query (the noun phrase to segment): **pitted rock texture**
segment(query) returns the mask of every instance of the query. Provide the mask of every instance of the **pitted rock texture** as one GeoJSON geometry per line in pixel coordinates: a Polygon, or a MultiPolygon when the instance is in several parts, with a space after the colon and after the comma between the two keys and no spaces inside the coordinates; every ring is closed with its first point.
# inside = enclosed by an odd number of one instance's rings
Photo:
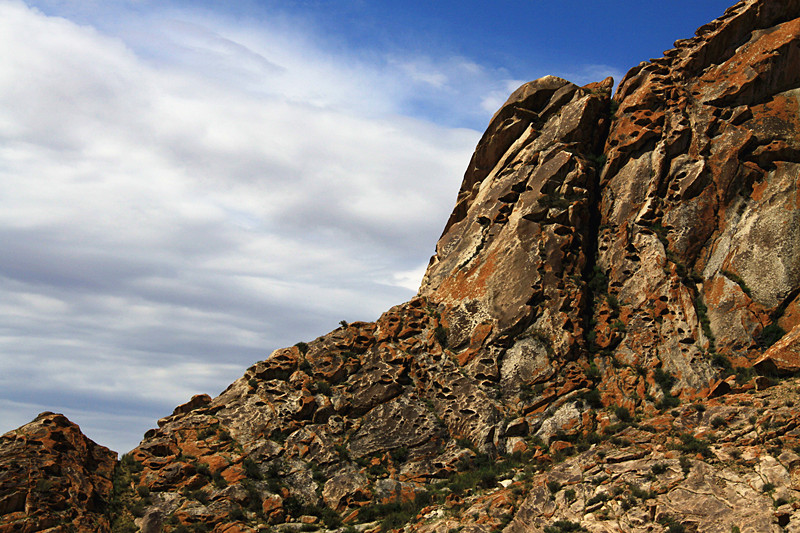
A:
{"type": "Polygon", "coordinates": [[[110,526],[107,513],[113,495],[112,480],[117,459],[117,454],[85,437],[77,426],[60,414],[42,413],[32,422],[0,437],[0,533],[24,533],[36,531],[108,531],[110,526]]]}
{"type": "MultiPolygon", "coordinates": [[[[800,380],[800,145],[800,0],[744,0],[660,57],[631,69],[611,98],[612,79],[580,87],[552,75],[520,86],[493,117],[468,166],[457,200],[415,299],[386,311],[375,323],[348,323],[322,337],[271,353],[215,398],[199,394],[164,417],[116,467],[113,490],[78,469],[73,481],[96,491],[64,489],[72,527],[82,531],[217,532],[339,530],[370,532],[395,529],[432,533],[504,531],[510,533],[709,531],[730,532],[800,531],[800,380]],[[81,519],[99,514],[108,518],[89,527],[81,519]]],[[[36,530],[44,514],[19,502],[22,489],[47,478],[48,469],[30,466],[24,483],[15,469],[1,470],[0,523],[36,530]]],[[[48,455],[30,464],[59,464],[71,457],[69,449],[46,445],[48,455]]],[[[13,448],[4,441],[0,465],[14,465],[13,448]]]]}
{"type": "Polygon", "coordinates": [[[450,331],[448,342],[455,349],[465,346],[477,333],[485,337],[480,356],[492,365],[499,365],[498,355],[512,343],[519,343],[518,365],[536,366],[536,358],[552,359],[546,352],[549,348],[559,362],[575,359],[581,350],[587,302],[582,277],[592,245],[592,206],[596,203],[597,163],[608,124],[608,110],[612,79],[582,89],[552,75],[527,84],[516,90],[493,118],[477,148],[463,182],[458,201],[422,283],[420,294],[441,306],[442,316],[450,331]],[[535,340],[546,339],[547,348],[535,340]]]}
{"type": "Polygon", "coordinates": [[[600,225],[597,266],[608,281],[606,299],[613,299],[612,310],[600,305],[594,316],[599,347],[620,362],[650,368],[659,365],[678,377],[675,391],[701,389],[715,371],[713,360],[718,353],[745,367],[762,352],[765,334],[796,326],[797,290],[800,286],[798,184],[797,126],[799,114],[797,64],[800,31],[797,2],[743,2],[728,10],[722,18],[698,30],[698,37],[680,42],[662,58],[638,66],[623,79],[614,98],[616,110],[605,149],[607,160],[601,179],[600,225]],[[620,319],[625,331],[615,342],[604,341],[611,321],[620,319]]]}

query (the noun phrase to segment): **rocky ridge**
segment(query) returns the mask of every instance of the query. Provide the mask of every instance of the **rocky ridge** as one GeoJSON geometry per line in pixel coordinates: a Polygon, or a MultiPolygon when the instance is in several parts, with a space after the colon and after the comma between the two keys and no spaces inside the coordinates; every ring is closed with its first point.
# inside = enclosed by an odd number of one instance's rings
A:
{"type": "Polygon", "coordinates": [[[222,532],[404,529],[430,532],[693,531],[800,531],[800,380],[800,299],[800,1],[744,0],[663,55],[630,70],[611,97],[612,79],[582,87],[551,76],[520,86],[493,117],[470,162],[456,202],[416,298],[387,311],[375,322],[345,324],[325,336],[277,351],[252,367],[217,398],[197,396],[163,419],[115,468],[107,450],[92,443],[62,416],[47,414],[0,439],[0,531],[209,531],[222,532]],[[52,478],[55,482],[45,499],[35,487],[52,478]]]}

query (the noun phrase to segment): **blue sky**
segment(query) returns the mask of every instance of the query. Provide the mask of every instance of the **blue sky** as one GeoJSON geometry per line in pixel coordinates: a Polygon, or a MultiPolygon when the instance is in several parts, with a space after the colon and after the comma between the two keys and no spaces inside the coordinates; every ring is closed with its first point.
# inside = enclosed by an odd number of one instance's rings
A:
{"type": "Polygon", "coordinates": [[[312,339],[335,328],[340,320],[369,320],[412,296],[452,205],[471,152],[493,112],[519,84],[552,73],[583,84],[612,75],[617,79],[640,61],[655,57],[725,10],[725,2],[401,2],[332,1],[242,2],[0,0],[0,49],[14,51],[0,57],[0,279],[0,432],[12,430],[45,410],[64,412],[95,440],[120,452],[129,451],[158,419],[196,393],[218,394],[250,365],[277,348],[312,339]]]}

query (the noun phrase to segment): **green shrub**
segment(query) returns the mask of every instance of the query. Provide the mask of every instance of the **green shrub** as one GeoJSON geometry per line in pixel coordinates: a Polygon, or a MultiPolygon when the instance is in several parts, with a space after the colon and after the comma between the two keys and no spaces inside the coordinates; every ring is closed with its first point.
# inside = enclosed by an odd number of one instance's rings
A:
{"type": "Polygon", "coordinates": [[[710,320],[708,316],[708,309],[704,302],[702,294],[698,294],[695,299],[695,307],[704,334],[709,340],[710,347],[712,352],[715,351],[715,337],[710,327],[710,320]]]}
{"type": "Polygon", "coordinates": [[[544,533],[563,533],[584,532],[588,531],[584,527],[577,523],[570,521],[562,520],[558,520],[551,525],[544,528],[544,533]]]}
{"type": "Polygon", "coordinates": [[[227,487],[229,483],[225,479],[219,472],[212,474],[212,482],[216,488],[221,489],[227,487]]]}
{"type": "Polygon", "coordinates": [[[773,345],[784,336],[786,332],[776,323],[772,323],[763,328],[757,340],[759,346],[765,349],[773,345]]]}
{"type": "Polygon", "coordinates": [[[409,456],[409,450],[405,447],[401,447],[391,450],[390,454],[393,460],[398,463],[406,461],[409,456]]]}
{"type": "Polygon", "coordinates": [[[636,485],[630,485],[630,489],[631,493],[634,497],[639,499],[643,501],[653,498],[655,496],[653,492],[646,490],[642,489],[636,485]]]}
{"type": "Polygon", "coordinates": [[[667,468],[667,465],[663,463],[658,463],[652,466],[651,467],[651,472],[656,475],[660,475],[666,472],[667,468]]]}
{"type": "Polygon", "coordinates": [[[382,531],[387,531],[393,529],[399,529],[409,521],[414,518],[421,507],[417,507],[416,502],[395,502],[384,504],[374,504],[361,507],[358,511],[358,522],[372,522],[377,520],[381,520],[381,527],[382,531]]]}
{"type": "Polygon", "coordinates": [[[294,345],[294,346],[298,348],[300,352],[304,355],[308,352],[309,346],[307,343],[303,342],[299,342],[294,345]]]}
{"type": "Polygon", "coordinates": [[[546,485],[549,491],[553,494],[557,493],[562,487],[561,483],[558,483],[560,482],[553,480],[549,480],[551,481],[547,481],[546,485]]]}
{"type": "Polygon", "coordinates": [[[620,309],[619,302],[616,296],[611,294],[609,294],[606,299],[608,303],[612,310],[613,311],[618,313],[620,309]]]}
{"type": "Polygon", "coordinates": [[[601,396],[599,390],[593,388],[583,392],[578,397],[585,401],[591,408],[599,409],[603,407],[601,396]]]}
{"type": "Polygon", "coordinates": [[[602,294],[606,294],[608,289],[608,278],[604,272],[599,266],[595,265],[592,272],[588,285],[593,294],[597,295],[602,294]]]}
{"type": "Polygon", "coordinates": [[[260,470],[258,466],[252,459],[248,457],[243,460],[242,464],[245,474],[247,478],[259,480],[263,478],[260,470]]]}
{"type": "Polygon", "coordinates": [[[351,459],[348,451],[345,445],[341,444],[335,444],[334,447],[341,461],[350,461],[351,459]]]}
{"type": "Polygon", "coordinates": [[[663,411],[676,407],[680,404],[680,399],[677,397],[667,393],[665,393],[664,398],[656,404],[656,408],[663,411]]]}
{"type": "Polygon", "coordinates": [[[437,325],[434,331],[434,336],[436,340],[440,345],[443,349],[447,348],[448,342],[448,333],[447,329],[440,325],[437,325]]]}
{"type": "Polygon", "coordinates": [[[121,465],[128,471],[132,473],[137,473],[142,471],[144,467],[142,463],[134,459],[131,454],[124,454],[121,458],[121,465]]]}
{"type": "Polygon", "coordinates": [[[681,451],[685,453],[696,454],[700,454],[704,457],[711,457],[711,451],[707,442],[701,439],[699,439],[688,433],[682,433],[678,435],[681,443],[673,446],[673,448],[681,451]]]}
{"type": "Polygon", "coordinates": [[[204,505],[208,505],[208,495],[204,491],[200,490],[197,490],[189,492],[188,497],[195,500],[204,505]]]}
{"type": "Polygon", "coordinates": [[[736,274],[732,272],[727,270],[723,270],[722,274],[739,285],[742,290],[747,296],[751,296],[751,291],[742,278],[736,274]]]}
{"type": "Polygon", "coordinates": [[[130,517],[124,516],[116,518],[112,526],[112,533],[135,533],[140,530],[134,523],[130,517]]]}
{"type": "Polygon", "coordinates": [[[197,436],[198,440],[204,440],[216,435],[218,428],[218,424],[214,424],[214,425],[204,428],[198,432],[197,436]]]}
{"type": "Polygon", "coordinates": [[[198,463],[196,466],[196,472],[200,475],[202,475],[210,479],[212,477],[208,466],[206,463],[198,463]]]}
{"type": "Polygon", "coordinates": [[[710,423],[713,428],[719,428],[725,425],[726,423],[725,419],[720,416],[716,416],[711,419],[710,423]]]}
{"type": "Polygon", "coordinates": [[[654,370],[653,375],[654,380],[660,387],[665,393],[669,393],[677,380],[672,375],[665,371],[660,367],[659,367],[654,370]]]}
{"type": "Polygon", "coordinates": [[[591,506],[597,503],[604,502],[609,500],[609,495],[605,493],[598,493],[587,501],[587,506],[591,506]]]}
{"type": "Polygon", "coordinates": [[[712,364],[729,372],[733,369],[732,365],[729,359],[724,355],[714,352],[712,355],[712,364]]]}
{"type": "Polygon", "coordinates": [[[684,533],[685,529],[684,526],[669,516],[665,516],[659,519],[659,523],[666,527],[666,533],[684,533]]]}
{"type": "Polygon", "coordinates": [[[614,409],[614,413],[617,418],[622,422],[630,422],[632,419],[631,415],[627,408],[619,406],[614,409]]]}
{"type": "Polygon", "coordinates": [[[331,385],[325,381],[317,381],[315,384],[317,391],[321,394],[328,396],[330,396],[332,389],[331,385]]]}
{"type": "Polygon", "coordinates": [[[752,379],[756,375],[755,370],[751,367],[738,367],[735,369],[736,375],[735,380],[737,384],[742,384],[746,383],[752,379]]]}

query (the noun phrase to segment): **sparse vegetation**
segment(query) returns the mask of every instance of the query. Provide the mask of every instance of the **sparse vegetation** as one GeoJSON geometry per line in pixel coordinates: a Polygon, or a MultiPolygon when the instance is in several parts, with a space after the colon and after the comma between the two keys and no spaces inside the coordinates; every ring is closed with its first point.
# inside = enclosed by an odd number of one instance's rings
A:
{"type": "Polygon", "coordinates": [[[708,310],[701,293],[699,292],[695,298],[695,307],[701,326],[703,332],[705,336],[709,341],[709,348],[712,353],[716,352],[715,341],[716,340],[710,326],[710,320],[708,316],[708,310]]]}
{"type": "Polygon", "coordinates": [[[308,352],[309,346],[307,343],[303,342],[299,342],[294,345],[294,346],[298,348],[301,354],[305,355],[308,352]]]}
{"type": "Polygon", "coordinates": [[[784,336],[786,332],[776,323],[772,323],[763,328],[763,329],[758,337],[757,342],[762,349],[766,349],[774,344],[784,336]]]}
{"type": "Polygon", "coordinates": [[[588,531],[584,527],[577,523],[570,521],[563,520],[559,520],[548,526],[544,527],[544,533],[563,533],[584,532],[588,531]]]}
{"type": "Polygon", "coordinates": [[[683,525],[676,521],[675,519],[668,515],[665,515],[658,520],[658,522],[666,527],[666,533],[684,533],[685,529],[683,525]]]}
{"type": "Polygon", "coordinates": [[[726,277],[738,284],[743,292],[749,297],[751,296],[751,291],[742,278],[736,274],[730,271],[726,270],[722,270],[722,274],[726,277]]]}
{"type": "Polygon", "coordinates": [[[323,381],[315,381],[315,385],[317,392],[324,395],[329,396],[331,395],[332,389],[330,383],[323,381]]]}
{"type": "Polygon", "coordinates": [[[685,476],[686,475],[691,471],[692,466],[691,462],[689,458],[685,456],[681,456],[680,458],[679,456],[679,464],[685,476]]]}
{"type": "Polygon", "coordinates": [[[401,447],[403,446],[391,450],[390,454],[394,462],[402,462],[406,461],[409,455],[409,450],[405,447],[401,447]]]}
{"type": "Polygon", "coordinates": [[[587,506],[591,506],[598,503],[608,501],[611,497],[606,493],[601,492],[590,498],[587,502],[587,506]]]}
{"type": "Polygon", "coordinates": [[[705,440],[699,439],[688,433],[680,433],[678,436],[681,442],[673,445],[671,449],[676,449],[688,454],[699,454],[705,457],[711,457],[711,451],[708,444],[705,440]]]}
{"type": "Polygon", "coordinates": [[[436,340],[440,345],[443,349],[447,348],[448,342],[448,333],[447,329],[440,325],[437,325],[434,331],[434,336],[436,340]]]}
{"type": "Polygon", "coordinates": [[[657,476],[661,475],[665,473],[667,469],[667,465],[663,463],[658,463],[656,464],[651,466],[651,472],[655,475],[657,476]]]}
{"type": "Polygon", "coordinates": [[[600,393],[596,388],[592,388],[585,391],[578,396],[583,400],[592,408],[598,409],[603,407],[603,405],[600,393]]]}
{"type": "Polygon", "coordinates": [[[619,406],[614,409],[614,413],[617,418],[620,422],[624,422],[628,423],[632,421],[632,417],[628,409],[624,407],[619,406]]]}

